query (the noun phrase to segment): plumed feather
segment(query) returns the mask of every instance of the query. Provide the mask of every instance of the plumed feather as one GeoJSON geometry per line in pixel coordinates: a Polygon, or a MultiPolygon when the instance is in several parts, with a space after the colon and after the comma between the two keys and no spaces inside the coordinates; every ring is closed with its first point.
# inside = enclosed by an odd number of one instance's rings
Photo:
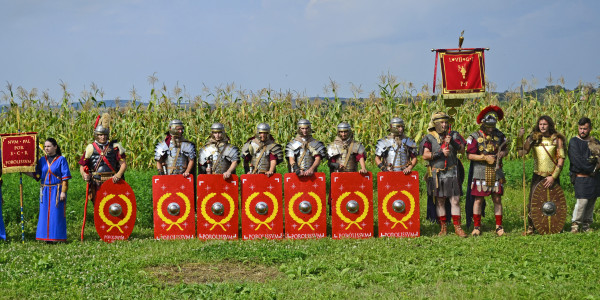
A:
{"type": "Polygon", "coordinates": [[[110,128],[110,124],[111,118],[109,114],[108,113],[104,113],[101,118],[100,121],[100,125],[105,128],[110,128]]]}
{"type": "Polygon", "coordinates": [[[94,124],[93,128],[95,129],[97,127],[101,117],[102,116],[98,115],[94,124]]]}

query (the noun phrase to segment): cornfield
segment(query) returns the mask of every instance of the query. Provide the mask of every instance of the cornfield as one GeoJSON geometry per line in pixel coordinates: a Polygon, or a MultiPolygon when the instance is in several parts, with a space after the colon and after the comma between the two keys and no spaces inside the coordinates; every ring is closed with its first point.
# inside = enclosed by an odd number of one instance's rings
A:
{"type": "MultiPolygon", "coordinates": [[[[411,83],[396,82],[395,76],[382,75],[378,91],[371,92],[367,97],[359,98],[360,88],[353,87],[354,97],[342,102],[337,93],[338,85],[332,80],[325,89],[331,98],[314,99],[288,91],[280,92],[268,89],[252,92],[237,89],[233,84],[211,90],[205,87],[205,95],[192,97],[177,85],[170,92],[164,84],[159,90],[153,87],[157,80],[153,75],[149,77],[151,88],[148,99],[141,97],[135,89],[131,91],[131,100],[122,105],[117,101],[115,107],[107,107],[103,99],[104,92],[93,84],[76,99],[68,90],[66,84],[61,84],[64,93],[60,102],[53,101],[46,92],[39,95],[36,88],[28,91],[19,86],[15,91],[9,83],[3,93],[4,100],[8,105],[3,107],[1,115],[0,132],[5,133],[37,131],[41,142],[48,137],[56,138],[71,166],[75,166],[87,144],[93,141],[93,124],[97,115],[107,112],[112,116],[111,139],[119,139],[128,151],[128,166],[138,169],[153,168],[154,164],[153,158],[154,146],[165,134],[170,119],[181,119],[186,125],[185,137],[202,147],[208,136],[210,125],[215,122],[223,123],[233,144],[240,146],[253,135],[257,124],[263,122],[270,123],[275,140],[284,146],[296,133],[296,123],[299,118],[311,120],[315,138],[328,143],[335,138],[337,124],[342,121],[349,122],[353,127],[355,138],[366,146],[369,161],[373,159],[374,145],[378,139],[387,135],[388,123],[392,117],[399,116],[406,120],[406,134],[418,141],[425,135],[431,114],[436,111],[447,110],[439,96],[432,98],[427,84],[417,91],[411,83]]],[[[600,93],[589,86],[571,91],[560,90],[540,95],[526,93],[523,101],[518,91],[509,93],[504,101],[499,101],[497,94],[488,93],[485,97],[467,101],[459,108],[452,128],[465,136],[478,129],[475,118],[481,109],[490,104],[499,105],[505,111],[505,119],[497,126],[513,141],[522,125],[521,118],[523,111],[525,116],[525,127],[529,130],[540,115],[549,115],[555,120],[557,129],[569,138],[577,134],[577,120],[584,115],[595,117],[592,113],[600,102],[600,93]]],[[[514,142],[511,146],[510,158],[515,158],[514,142]]]]}

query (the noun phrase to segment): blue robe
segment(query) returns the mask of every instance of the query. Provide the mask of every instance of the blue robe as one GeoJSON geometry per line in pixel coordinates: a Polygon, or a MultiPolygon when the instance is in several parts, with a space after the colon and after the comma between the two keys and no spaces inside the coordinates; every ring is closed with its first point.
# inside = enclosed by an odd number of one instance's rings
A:
{"type": "Polygon", "coordinates": [[[65,158],[61,156],[57,156],[51,164],[47,162],[47,157],[40,158],[36,167],[36,173],[39,177],[41,182],[40,195],[40,204],[39,217],[36,235],[36,240],[51,241],[66,241],[67,237],[66,220],[65,211],[66,213],[66,201],[60,201],[60,194],[62,190],[62,181],[69,180],[71,176],[67,162],[65,158]]]}

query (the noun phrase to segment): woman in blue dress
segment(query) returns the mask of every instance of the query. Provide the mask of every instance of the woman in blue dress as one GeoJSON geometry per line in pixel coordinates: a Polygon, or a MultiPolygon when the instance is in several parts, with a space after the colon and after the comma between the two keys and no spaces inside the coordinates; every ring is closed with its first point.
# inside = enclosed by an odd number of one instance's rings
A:
{"type": "Polygon", "coordinates": [[[38,160],[35,176],[36,180],[40,180],[41,185],[40,192],[40,204],[39,217],[36,235],[37,240],[53,242],[60,241],[66,241],[67,237],[66,220],[66,202],[68,185],[68,181],[71,177],[70,171],[67,161],[61,154],[61,150],[54,138],[47,138],[44,144],[44,151],[46,155],[38,160]]]}

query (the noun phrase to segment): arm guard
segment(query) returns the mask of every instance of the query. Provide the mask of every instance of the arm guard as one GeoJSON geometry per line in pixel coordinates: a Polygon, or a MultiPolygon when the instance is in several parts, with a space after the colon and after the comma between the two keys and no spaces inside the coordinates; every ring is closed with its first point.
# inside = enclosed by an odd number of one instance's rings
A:
{"type": "Polygon", "coordinates": [[[556,165],[558,166],[555,166],[554,170],[551,176],[555,179],[558,179],[562,170],[563,166],[556,165]]]}
{"type": "Polygon", "coordinates": [[[439,151],[433,154],[432,155],[432,160],[436,160],[443,157],[444,155],[442,151],[439,151]]]}

